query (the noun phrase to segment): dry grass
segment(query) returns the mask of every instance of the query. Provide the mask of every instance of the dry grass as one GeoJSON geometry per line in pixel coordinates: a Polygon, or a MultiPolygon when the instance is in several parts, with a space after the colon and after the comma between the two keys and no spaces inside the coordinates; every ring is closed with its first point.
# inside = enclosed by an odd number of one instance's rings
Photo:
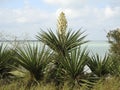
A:
{"type": "Polygon", "coordinates": [[[109,78],[103,81],[104,80],[101,80],[95,85],[93,90],[120,90],[120,78],[112,77],[113,78],[109,78]]]}
{"type": "MultiPolygon", "coordinates": [[[[120,79],[119,78],[111,77],[113,78],[109,78],[105,80],[101,80],[97,82],[99,83],[94,84],[96,85],[90,90],[120,90],[120,79]]],[[[13,82],[13,83],[6,85],[4,85],[0,86],[0,90],[25,90],[25,85],[21,85],[17,82],[13,82]]],[[[50,84],[44,85],[43,84],[36,86],[30,88],[32,89],[26,89],[29,90],[57,90],[54,84],[50,84]]],[[[67,86],[67,84],[65,84],[62,89],[59,90],[70,90],[70,88],[71,87],[67,86]]],[[[78,87],[76,87],[72,90],[87,90],[83,87],[76,88],[78,87]]]]}

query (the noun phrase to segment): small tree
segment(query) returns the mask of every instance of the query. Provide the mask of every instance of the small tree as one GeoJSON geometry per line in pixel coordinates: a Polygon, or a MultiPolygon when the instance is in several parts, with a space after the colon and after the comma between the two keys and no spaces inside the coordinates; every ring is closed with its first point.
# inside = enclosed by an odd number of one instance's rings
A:
{"type": "Polygon", "coordinates": [[[109,31],[107,35],[108,41],[110,44],[110,54],[112,57],[113,64],[112,65],[112,70],[110,71],[114,71],[111,73],[115,74],[120,75],[120,28],[116,28],[118,29],[112,30],[110,32],[109,31]]]}
{"type": "Polygon", "coordinates": [[[110,43],[111,47],[110,48],[110,52],[111,54],[115,54],[120,55],[120,29],[118,28],[109,32],[108,33],[107,35],[109,43],[110,43]]]}

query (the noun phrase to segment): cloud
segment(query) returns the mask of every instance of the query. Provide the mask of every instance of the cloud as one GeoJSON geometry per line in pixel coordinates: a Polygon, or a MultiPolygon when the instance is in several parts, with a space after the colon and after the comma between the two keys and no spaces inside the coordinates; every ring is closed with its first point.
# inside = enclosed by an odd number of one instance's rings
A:
{"type": "Polygon", "coordinates": [[[46,3],[51,4],[58,4],[65,5],[70,4],[74,1],[72,0],[44,0],[46,3]]]}
{"type": "Polygon", "coordinates": [[[69,20],[68,24],[70,28],[78,29],[82,27],[83,27],[84,30],[87,30],[87,32],[89,35],[88,34],[88,39],[92,39],[90,38],[95,39],[104,40],[106,37],[106,32],[104,30],[110,31],[108,30],[114,29],[120,27],[120,22],[119,24],[120,16],[120,7],[112,7],[108,6],[100,8],[98,7],[93,7],[87,6],[89,7],[85,7],[78,9],[80,8],[70,8],[58,9],[57,13],[62,12],[60,11],[64,11],[66,14],[67,19],[69,20]]]}
{"type": "Polygon", "coordinates": [[[28,8],[14,9],[8,9],[4,8],[6,9],[2,8],[0,10],[0,23],[32,23],[39,22],[39,21],[47,19],[51,17],[51,15],[47,12],[40,9],[34,8],[28,8]]]}
{"type": "MultiPolygon", "coordinates": [[[[89,35],[88,38],[90,39],[105,39],[105,34],[104,29],[107,30],[111,29],[116,27],[117,29],[120,25],[119,21],[120,19],[120,6],[117,4],[120,3],[118,0],[107,0],[103,1],[99,0],[90,0],[92,1],[86,0],[42,0],[46,3],[43,4],[48,5],[49,3],[52,7],[49,8],[49,10],[45,8],[43,9],[42,5],[39,7],[33,7],[31,2],[30,4],[29,1],[30,0],[24,0],[24,5],[26,6],[19,8],[0,8],[0,30],[5,30],[8,32],[12,31],[11,32],[19,34],[20,32],[24,33],[22,32],[29,32],[32,37],[33,34],[33,38],[38,31],[40,31],[40,28],[44,28],[45,29],[50,27],[53,28],[54,28],[55,25],[56,27],[57,17],[61,11],[65,12],[66,17],[68,21],[68,25],[70,28],[77,29],[83,27],[84,30],[88,30],[86,31],[89,35]],[[19,32],[17,31],[21,31],[19,32]],[[103,35],[104,33],[104,37],[103,35]],[[97,38],[96,37],[97,35],[97,38]]],[[[9,0],[5,1],[7,2],[9,0]]],[[[15,0],[11,0],[13,1],[15,0]]]]}
{"type": "Polygon", "coordinates": [[[120,0],[106,0],[107,2],[107,4],[108,2],[110,6],[115,7],[120,5],[120,0]]]}
{"type": "Polygon", "coordinates": [[[59,7],[69,8],[67,7],[76,8],[81,8],[87,6],[96,7],[100,7],[98,6],[102,7],[106,7],[106,4],[108,6],[115,7],[120,5],[120,0],[103,0],[105,1],[99,0],[43,0],[45,3],[53,5],[57,5],[59,7]]]}
{"type": "Polygon", "coordinates": [[[120,15],[119,11],[120,13],[120,7],[117,7],[113,8],[109,6],[107,6],[103,8],[91,7],[84,7],[80,9],[75,8],[77,9],[73,8],[67,8],[61,9],[63,8],[58,9],[56,13],[57,13],[57,17],[62,10],[66,15],[68,18],[73,18],[71,19],[79,18],[83,19],[88,18],[86,19],[91,20],[89,19],[97,21],[100,20],[104,20],[112,18],[117,18],[115,17],[120,15]]]}
{"type": "Polygon", "coordinates": [[[27,22],[28,20],[24,17],[20,17],[16,19],[16,22],[23,23],[27,22]]]}
{"type": "Polygon", "coordinates": [[[71,6],[69,7],[74,6],[74,8],[77,4],[78,6],[78,4],[83,6],[86,2],[88,0],[44,0],[45,3],[55,5],[66,7],[71,6]]]}
{"type": "Polygon", "coordinates": [[[1,6],[2,4],[11,3],[18,2],[20,0],[0,0],[0,2],[1,6]]]}
{"type": "Polygon", "coordinates": [[[75,0],[77,1],[73,0],[44,0],[44,2],[47,2],[45,3],[56,5],[57,3],[58,9],[56,13],[57,13],[57,17],[59,13],[59,12],[64,11],[67,17],[70,18],[74,19],[75,18],[82,18],[84,19],[88,17],[88,19],[92,19],[91,18],[96,20],[96,21],[109,19],[115,17],[119,15],[120,7],[118,4],[119,3],[120,5],[120,1],[118,0],[103,0],[105,1],[97,0],[98,1],[94,0],[90,0],[92,1],[86,0],[75,0]],[[113,6],[114,4],[114,8],[113,6]]]}
{"type": "Polygon", "coordinates": [[[115,11],[111,9],[113,8],[107,7],[106,7],[104,11],[105,11],[104,14],[105,12],[105,16],[109,18],[110,17],[114,16],[115,12],[115,11]]]}
{"type": "MultiPolygon", "coordinates": [[[[7,2],[11,0],[9,0],[0,0],[0,2],[7,2]]],[[[13,1],[14,0],[12,0],[12,1],[13,1]]]]}

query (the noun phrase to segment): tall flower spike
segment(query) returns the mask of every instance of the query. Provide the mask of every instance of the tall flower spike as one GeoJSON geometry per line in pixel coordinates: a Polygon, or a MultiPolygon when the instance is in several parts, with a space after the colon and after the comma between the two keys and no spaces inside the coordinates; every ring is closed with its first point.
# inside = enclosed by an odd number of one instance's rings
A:
{"type": "Polygon", "coordinates": [[[64,13],[62,12],[61,12],[58,18],[58,21],[57,26],[59,34],[64,36],[66,32],[67,26],[67,21],[64,13]]]}

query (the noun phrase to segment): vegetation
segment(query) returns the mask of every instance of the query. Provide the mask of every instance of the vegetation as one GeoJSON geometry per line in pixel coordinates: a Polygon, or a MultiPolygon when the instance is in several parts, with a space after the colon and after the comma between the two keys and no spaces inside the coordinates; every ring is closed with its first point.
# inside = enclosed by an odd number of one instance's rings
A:
{"type": "Polygon", "coordinates": [[[108,41],[110,44],[110,55],[112,59],[112,68],[111,68],[113,72],[111,73],[116,75],[118,75],[116,76],[120,75],[120,47],[119,49],[120,45],[120,29],[118,28],[114,30],[110,30],[112,31],[108,32],[107,37],[108,37],[108,41]]]}
{"type": "MultiPolygon", "coordinates": [[[[69,55],[73,53],[72,51],[83,44],[87,42],[88,41],[84,41],[84,38],[87,36],[82,36],[83,32],[81,34],[80,30],[79,30],[75,32],[72,32],[70,29],[67,33],[67,23],[64,13],[62,12],[59,17],[58,20],[58,27],[56,32],[58,33],[54,34],[52,30],[50,30],[47,32],[43,31],[37,35],[37,39],[45,44],[53,50],[57,58],[55,58],[55,62],[54,65],[58,67],[53,68],[55,69],[53,70],[52,70],[55,75],[54,74],[55,79],[57,78],[57,80],[54,81],[56,82],[56,86],[57,86],[62,83],[62,81],[66,78],[63,78],[63,76],[69,73],[71,78],[71,79],[75,79],[76,78],[78,73],[81,73],[84,67],[85,66],[80,65],[86,61],[80,60],[82,61],[78,62],[80,58],[83,58],[84,54],[83,52],[83,56],[79,57],[80,54],[80,50],[79,49],[79,53],[77,53],[76,54],[76,55],[78,54],[78,58],[77,56],[76,58],[75,64],[77,63],[78,65],[78,67],[75,66],[75,68],[77,68],[75,71],[68,71],[69,70],[72,68],[72,63],[71,66],[68,65],[73,62],[71,62],[71,58],[72,58],[74,62],[74,59],[69,55]],[[76,74],[75,76],[71,76],[73,72],[77,73],[76,74]],[[68,66],[67,68],[65,67],[68,66]],[[78,68],[78,71],[76,71],[77,70],[78,68]]],[[[75,52],[74,54],[74,58],[75,57],[75,52]]],[[[74,51],[76,52],[77,52],[78,51],[74,51]]],[[[53,75],[52,72],[51,74],[53,75]]]]}
{"type": "MultiPolygon", "coordinates": [[[[120,78],[115,77],[111,77],[111,78],[105,80],[101,79],[98,81],[96,83],[92,89],[93,90],[120,90],[120,78]]],[[[25,86],[23,85],[19,86],[19,83],[21,82],[12,82],[12,83],[8,85],[2,85],[4,86],[0,87],[0,90],[25,90],[25,86]]],[[[28,90],[56,90],[56,86],[55,85],[51,83],[52,84],[45,84],[47,85],[41,84],[40,85],[31,87],[32,88],[28,90]]],[[[72,89],[74,90],[86,90],[86,86],[81,86],[79,89],[77,86],[72,89]]],[[[60,90],[70,90],[70,87],[68,85],[64,84],[62,89],[60,90]]]]}
{"type": "Polygon", "coordinates": [[[119,49],[120,45],[120,29],[118,28],[114,30],[111,30],[110,33],[109,31],[107,35],[109,43],[111,44],[110,52],[113,54],[116,54],[120,55],[120,47],[119,49]]]}
{"type": "Polygon", "coordinates": [[[67,21],[65,16],[63,12],[62,12],[59,17],[58,19],[57,30],[55,34],[52,30],[48,30],[48,32],[43,31],[41,32],[36,36],[40,43],[34,44],[27,43],[19,46],[18,44],[14,47],[9,47],[3,43],[0,46],[0,90],[109,90],[119,90],[120,88],[120,64],[119,47],[120,34],[118,29],[114,31],[110,31],[108,34],[109,42],[111,44],[110,53],[101,58],[98,54],[91,56],[89,56],[89,52],[88,52],[87,48],[80,48],[83,44],[89,42],[85,40],[86,35],[82,35],[85,33],[80,30],[74,32],[71,30],[67,31],[67,21]],[[89,68],[91,72],[86,72],[85,69],[87,67],[89,68]]]}
{"type": "Polygon", "coordinates": [[[42,32],[40,33],[38,33],[37,38],[38,40],[44,43],[48,46],[54,51],[58,54],[64,56],[69,53],[67,52],[71,50],[74,48],[83,44],[87,42],[88,41],[84,41],[84,40],[86,36],[81,35],[84,33],[79,31],[81,30],[79,30],[75,32],[72,32],[70,29],[67,33],[67,24],[66,19],[63,12],[62,12],[59,17],[58,22],[58,30],[56,32],[58,33],[54,34],[52,30],[50,30],[47,32],[46,32],[42,30],[42,32]]]}
{"type": "Polygon", "coordinates": [[[49,64],[51,57],[52,53],[50,49],[46,49],[45,46],[41,46],[39,47],[38,45],[34,45],[32,46],[29,44],[26,45],[22,47],[18,48],[17,48],[15,52],[16,52],[16,56],[13,58],[15,58],[14,60],[25,69],[28,71],[29,71],[30,75],[30,79],[28,84],[30,84],[30,85],[34,82],[39,83],[39,81],[43,79],[44,74],[46,66],[49,64]]]}
{"type": "Polygon", "coordinates": [[[7,45],[4,45],[3,42],[0,46],[0,79],[3,79],[3,83],[7,83],[10,81],[7,79],[11,79],[13,76],[10,72],[13,70],[11,66],[9,65],[13,65],[12,61],[13,63],[12,59],[11,55],[12,55],[11,51],[8,49],[7,45]]]}
{"type": "Polygon", "coordinates": [[[98,76],[96,77],[101,77],[105,76],[109,74],[111,70],[110,71],[111,63],[109,56],[106,56],[106,54],[103,58],[103,59],[97,54],[95,55],[93,55],[89,60],[87,64],[90,69],[94,75],[98,76]]]}
{"type": "Polygon", "coordinates": [[[66,77],[68,82],[69,82],[70,85],[71,83],[72,89],[75,85],[77,81],[77,84],[81,84],[80,83],[79,81],[84,78],[81,76],[84,76],[84,68],[88,61],[87,56],[88,58],[88,53],[85,48],[82,52],[80,47],[78,47],[78,48],[76,48],[69,53],[69,56],[66,56],[64,59],[64,57],[60,60],[60,64],[61,64],[63,68],[66,73],[66,77]]]}

